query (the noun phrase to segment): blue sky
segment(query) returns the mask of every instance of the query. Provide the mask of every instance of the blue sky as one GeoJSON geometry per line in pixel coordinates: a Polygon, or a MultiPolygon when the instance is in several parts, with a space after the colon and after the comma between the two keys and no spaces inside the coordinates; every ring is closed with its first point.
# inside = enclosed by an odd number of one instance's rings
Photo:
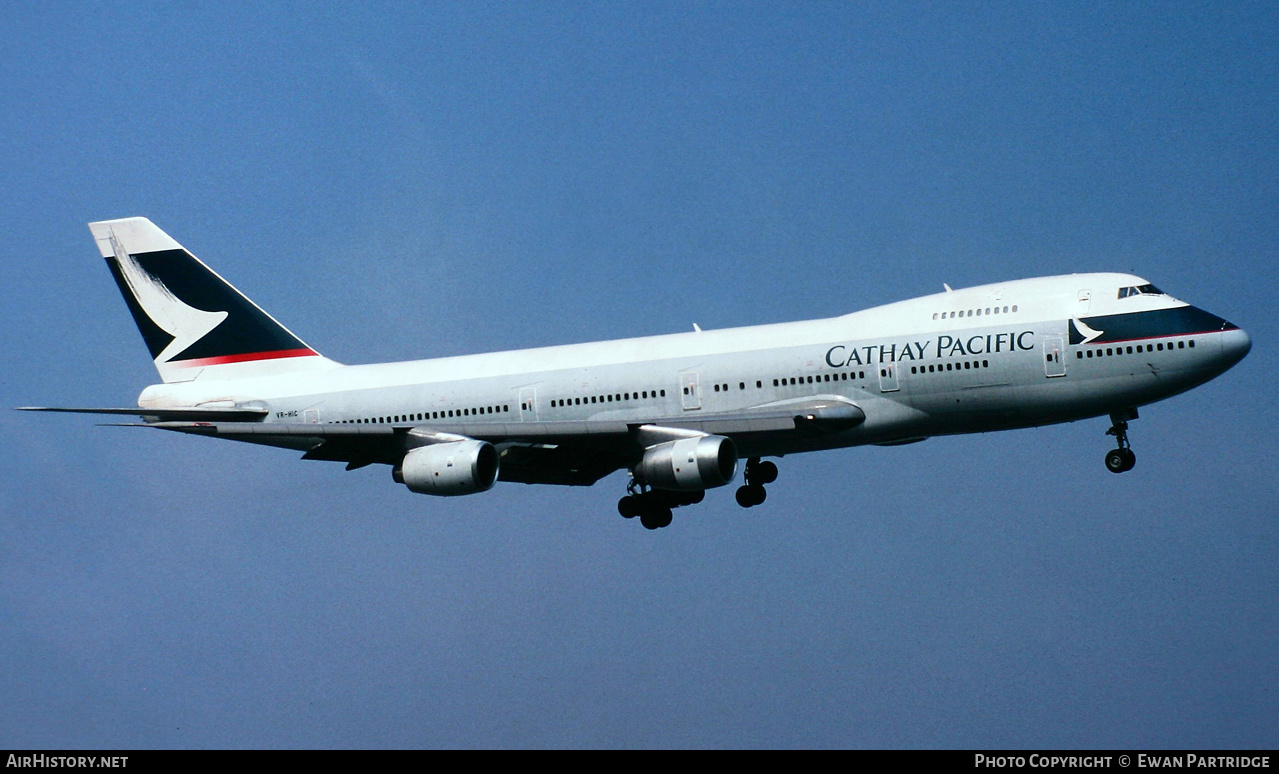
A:
{"type": "Polygon", "coordinates": [[[441,500],[409,494],[380,467],[351,472],[284,451],[95,425],[91,417],[0,413],[0,743],[10,747],[1275,747],[1279,742],[1279,534],[1273,405],[1279,140],[1279,15],[1269,3],[651,3],[555,4],[8,4],[0,37],[0,201],[11,222],[1,249],[0,405],[130,405],[157,374],[84,225],[87,221],[147,215],[320,351],[341,362],[372,362],[827,316],[939,290],[1018,277],[1100,270],[1132,271],[1250,331],[1253,354],[1214,383],[1144,410],[1130,432],[1140,463],[1124,477],[1103,470],[1106,421],[785,458],[767,505],[744,512],[725,488],[654,534],[616,516],[621,475],[586,490],[505,485],[475,497],[441,500]]]}

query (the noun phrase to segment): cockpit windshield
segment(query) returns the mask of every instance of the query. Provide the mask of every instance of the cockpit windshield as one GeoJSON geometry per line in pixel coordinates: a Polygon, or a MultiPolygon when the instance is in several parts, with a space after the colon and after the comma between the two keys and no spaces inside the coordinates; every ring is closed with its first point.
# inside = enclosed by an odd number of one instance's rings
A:
{"type": "Polygon", "coordinates": [[[1121,287],[1118,292],[1118,298],[1122,299],[1127,297],[1141,295],[1164,295],[1164,292],[1160,290],[1152,284],[1145,284],[1145,285],[1130,287],[1121,287]]]}

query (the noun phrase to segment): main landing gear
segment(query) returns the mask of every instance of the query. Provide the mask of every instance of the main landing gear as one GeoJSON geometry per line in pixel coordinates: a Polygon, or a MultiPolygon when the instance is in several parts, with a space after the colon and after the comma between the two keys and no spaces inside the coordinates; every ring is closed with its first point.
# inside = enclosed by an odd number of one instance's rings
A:
{"type": "Polygon", "coordinates": [[[649,530],[653,530],[669,526],[673,519],[672,508],[700,503],[705,498],[705,491],[680,492],[654,489],[643,491],[643,486],[633,480],[628,483],[628,495],[621,498],[618,503],[619,514],[628,519],[638,516],[642,525],[649,530]]]}
{"type": "Polygon", "coordinates": [[[748,460],[745,469],[745,484],[736,490],[736,502],[746,509],[763,503],[768,495],[764,485],[774,482],[778,475],[778,467],[770,461],[762,461],[757,457],[753,457],[748,460]]]}
{"type": "MultiPolygon", "coordinates": [[[[673,508],[700,503],[705,498],[705,490],[687,491],[688,492],[653,489],[633,478],[627,485],[628,494],[618,501],[618,513],[628,519],[638,517],[643,527],[652,530],[668,527],[673,521],[673,508]]],[[[748,460],[745,467],[745,484],[736,490],[736,501],[743,507],[748,508],[764,503],[767,494],[764,486],[777,480],[778,468],[774,463],[754,457],[748,460]]]]}
{"type": "Polygon", "coordinates": [[[1130,470],[1135,466],[1136,458],[1134,453],[1131,449],[1127,436],[1128,420],[1137,419],[1138,415],[1135,408],[1128,411],[1111,414],[1112,426],[1105,434],[1115,436],[1118,447],[1108,452],[1105,457],[1105,464],[1108,470],[1113,473],[1122,473],[1130,470]]]}

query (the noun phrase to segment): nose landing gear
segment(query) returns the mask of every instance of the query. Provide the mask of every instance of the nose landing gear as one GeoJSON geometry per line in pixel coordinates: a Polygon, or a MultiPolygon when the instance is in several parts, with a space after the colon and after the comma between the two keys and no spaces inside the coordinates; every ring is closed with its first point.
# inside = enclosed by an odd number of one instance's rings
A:
{"type": "Polygon", "coordinates": [[[1135,466],[1136,458],[1135,453],[1131,450],[1127,435],[1128,420],[1138,418],[1136,408],[1128,411],[1111,414],[1112,426],[1106,433],[1115,437],[1118,447],[1108,452],[1105,457],[1106,468],[1113,473],[1122,473],[1130,470],[1135,466]]]}
{"type": "Polygon", "coordinates": [[[777,466],[770,461],[762,461],[757,457],[753,457],[748,460],[745,469],[745,476],[746,484],[738,488],[736,492],[736,500],[740,506],[747,508],[762,504],[768,495],[764,485],[774,482],[777,478],[778,472],[777,466]]]}

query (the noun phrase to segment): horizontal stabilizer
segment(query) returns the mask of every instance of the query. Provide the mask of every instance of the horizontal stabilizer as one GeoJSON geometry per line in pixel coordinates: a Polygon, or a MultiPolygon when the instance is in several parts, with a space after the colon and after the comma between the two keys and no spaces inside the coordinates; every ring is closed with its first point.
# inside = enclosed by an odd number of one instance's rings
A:
{"type": "Polygon", "coordinates": [[[153,422],[185,421],[190,422],[261,422],[266,416],[269,410],[261,408],[211,407],[155,408],[79,408],[57,407],[20,407],[16,410],[32,411],[138,416],[153,422]]]}

